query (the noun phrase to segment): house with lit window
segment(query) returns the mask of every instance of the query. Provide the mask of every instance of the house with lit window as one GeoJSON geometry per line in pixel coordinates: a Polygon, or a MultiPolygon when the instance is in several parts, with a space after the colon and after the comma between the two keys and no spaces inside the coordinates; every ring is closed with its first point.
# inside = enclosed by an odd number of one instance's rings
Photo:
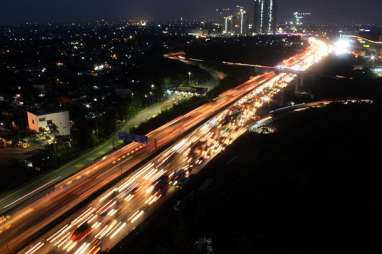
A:
{"type": "Polygon", "coordinates": [[[46,132],[53,133],[57,136],[66,136],[70,135],[70,117],[68,111],[62,111],[64,112],[59,112],[40,114],[29,112],[27,112],[28,124],[28,129],[38,132],[46,132]]]}

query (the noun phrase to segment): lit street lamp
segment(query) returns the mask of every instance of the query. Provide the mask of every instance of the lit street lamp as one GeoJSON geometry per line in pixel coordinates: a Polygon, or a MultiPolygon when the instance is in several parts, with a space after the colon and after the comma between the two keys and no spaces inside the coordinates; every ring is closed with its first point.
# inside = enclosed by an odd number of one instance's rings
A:
{"type": "Polygon", "coordinates": [[[189,85],[191,82],[191,77],[192,73],[190,72],[188,72],[189,81],[189,85]]]}

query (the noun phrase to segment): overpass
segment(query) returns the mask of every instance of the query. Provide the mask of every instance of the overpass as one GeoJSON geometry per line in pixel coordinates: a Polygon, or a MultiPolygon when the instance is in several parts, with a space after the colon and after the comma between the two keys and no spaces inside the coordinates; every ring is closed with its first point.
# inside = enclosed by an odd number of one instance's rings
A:
{"type": "Polygon", "coordinates": [[[229,62],[223,61],[223,64],[226,65],[231,66],[248,67],[255,68],[255,69],[268,72],[283,73],[294,74],[299,75],[304,71],[298,66],[300,65],[291,66],[293,67],[288,67],[284,65],[271,66],[259,65],[253,64],[241,63],[229,62]]]}
{"type": "Polygon", "coordinates": [[[369,43],[373,44],[380,45],[382,46],[382,42],[380,41],[374,41],[360,36],[354,35],[342,35],[341,37],[345,38],[349,38],[358,40],[362,40],[369,43]]]}
{"type": "Polygon", "coordinates": [[[273,66],[258,65],[254,64],[240,63],[230,62],[224,61],[223,64],[229,66],[249,67],[254,69],[257,70],[265,72],[271,72],[279,74],[284,73],[289,74],[296,75],[295,94],[301,94],[300,89],[304,84],[304,73],[305,69],[301,66],[304,64],[296,64],[290,65],[288,62],[295,58],[293,56],[292,58],[284,61],[281,65],[273,66]]]}

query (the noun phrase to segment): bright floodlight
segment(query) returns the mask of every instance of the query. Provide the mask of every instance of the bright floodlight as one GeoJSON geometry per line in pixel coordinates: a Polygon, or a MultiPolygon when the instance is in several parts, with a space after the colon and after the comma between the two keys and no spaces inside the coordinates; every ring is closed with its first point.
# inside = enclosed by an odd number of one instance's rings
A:
{"type": "Polygon", "coordinates": [[[338,40],[334,43],[334,51],[336,55],[342,55],[349,54],[351,53],[352,43],[351,39],[346,38],[342,38],[338,40]]]}

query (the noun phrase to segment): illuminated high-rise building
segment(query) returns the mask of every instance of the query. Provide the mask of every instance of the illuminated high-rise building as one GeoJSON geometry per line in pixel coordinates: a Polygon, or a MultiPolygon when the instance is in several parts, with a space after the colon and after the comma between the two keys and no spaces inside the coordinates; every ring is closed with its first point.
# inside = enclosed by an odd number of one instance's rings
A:
{"type": "Polygon", "coordinates": [[[276,0],[254,0],[254,18],[253,29],[255,33],[260,33],[265,34],[274,33],[276,29],[276,11],[277,9],[276,0]]]}
{"type": "Polygon", "coordinates": [[[293,20],[294,18],[293,22],[295,26],[303,26],[303,21],[306,17],[311,15],[311,13],[299,12],[294,12],[293,15],[293,20]]]}
{"type": "Polygon", "coordinates": [[[228,15],[224,17],[224,27],[228,29],[223,29],[223,34],[240,35],[246,35],[248,31],[249,24],[248,23],[248,17],[247,12],[244,7],[238,6],[237,5],[236,10],[233,11],[231,15],[228,16],[228,15]]]}
{"type": "Polygon", "coordinates": [[[262,8],[263,1],[261,0],[254,0],[254,16],[253,25],[252,27],[254,32],[257,33],[261,33],[262,29],[262,8]]]}
{"type": "Polygon", "coordinates": [[[219,12],[220,19],[223,24],[222,34],[225,35],[246,35],[248,32],[248,28],[249,26],[248,21],[248,17],[247,12],[244,7],[240,6],[236,6],[236,9],[232,9],[232,10],[228,8],[224,9],[217,9],[218,14],[219,12]]]}
{"type": "Polygon", "coordinates": [[[289,22],[289,27],[290,31],[297,33],[298,32],[304,32],[305,28],[304,25],[304,21],[306,17],[311,15],[311,13],[303,12],[294,12],[292,21],[289,22]]]}
{"type": "Polygon", "coordinates": [[[237,6],[238,10],[236,15],[237,19],[237,28],[238,28],[236,33],[242,35],[246,34],[247,32],[248,27],[248,23],[247,12],[244,7],[240,6],[237,6]]]}
{"type": "Polygon", "coordinates": [[[231,9],[227,8],[223,9],[217,9],[217,11],[223,22],[223,29],[222,33],[225,34],[232,34],[234,31],[233,26],[233,13],[231,9]]]}
{"type": "Polygon", "coordinates": [[[230,16],[225,16],[224,19],[224,27],[223,34],[228,34],[232,31],[231,26],[232,28],[232,15],[230,16]]]}

